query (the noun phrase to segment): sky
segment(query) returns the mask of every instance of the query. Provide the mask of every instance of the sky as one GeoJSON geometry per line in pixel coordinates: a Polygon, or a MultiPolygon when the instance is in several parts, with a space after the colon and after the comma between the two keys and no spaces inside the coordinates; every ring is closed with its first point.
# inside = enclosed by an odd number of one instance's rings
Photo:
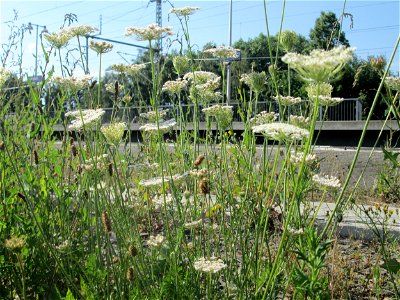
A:
{"type": "MultiPolygon", "coordinates": [[[[124,36],[126,27],[144,27],[156,21],[156,5],[154,1],[97,1],[93,0],[77,1],[36,1],[0,0],[1,31],[0,36],[1,44],[6,43],[10,33],[10,22],[14,17],[14,9],[18,14],[18,18],[15,22],[16,27],[30,22],[37,25],[39,35],[44,25],[51,32],[58,31],[63,22],[65,14],[76,14],[78,21],[72,25],[90,25],[101,29],[100,37],[138,45],[147,46],[146,42],[140,42],[131,37],[124,36]]],[[[399,1],[362,1],[358,0],[336,1],[304,1],[287,0],[285,6],[282,30],[292,30],[308,38],[311,29],[322,11],[332,11],[339,17],[345,5],[345,12],[352,15],[352,21],[349,17],[343,19],[343,30],[352,47],[356,47],[356,54],[364,59],[372,55],[382,55],[389,60],[399,34],[399,1]]],[[[171,7],[195,6],[201,8],[189,18],[189,30],[192,43],[198,51],[208,42],[213,42],[217,45],[229,45],[229,15],[230,1],[174,1],[162,0],[162,26],[171,26],[178,36],[182,38],[182,28],[176,16],[168,14],[171,7]]],[[[264,9],[264,0],[244,1],[232,0],[232,42],[242,39],[246,41],[266,32],[264,9]]],[[[139,53],[140,49],[132,46],[114,44],[114,48],[110,53],[104,54],[102,59],[103,73],[110,64],[131,62],[139,53]]],[[[36,33],[36,25],[34,31],[26,33],[23,43],[23,72],[33,75],[35,67],[36,33]]],[[[267,1],[266,4],[270,34],[274,35],[279,32],[284,1],[267,1]]],[[[99,68],[99,60],[95,52],[89,50],[89,68],[92,75],[97,76],[99,68]]],[[[400,67],[400,51],[398,49],[390,71],[395,75],[399,75],[400,67]]],[[[38,66],[44,61],[39,37],[38,56],[38,66]]],[[[59,58],[51,56],[51,62],[59,74],[59,58]]],[[[68,44],[68,50],[78,46],[75,39],[68,44]]],[[[163,44],[165,53],[170,41],[164,40],[163,44]]],[[[172,48],[177,49],[180,45],[176,42],[172,42],[172,48]]],[[[12,59],[5,66],[11,68],[12,59]]],[[[75,58],[80,57],[74,52],[75,58]]]]}

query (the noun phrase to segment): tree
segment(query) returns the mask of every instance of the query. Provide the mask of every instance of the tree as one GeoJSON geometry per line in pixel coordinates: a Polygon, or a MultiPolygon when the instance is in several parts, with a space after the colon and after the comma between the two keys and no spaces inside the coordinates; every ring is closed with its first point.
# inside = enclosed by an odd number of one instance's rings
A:
{"type": "MultiPolygon", "coordinates": [[[[328,50],[340,45],[350,46],[349,41],[346,39],[345,34],[341,29],[341,21],[336,17],[335,13],[331,12],[321,12],[320,17],[316,20],[314,28],[310,32],[310,40],[312,48],[326,49],[328,50]]],[[[344,16],[352,16],[348,14],[344,14],[344,16]]]]}

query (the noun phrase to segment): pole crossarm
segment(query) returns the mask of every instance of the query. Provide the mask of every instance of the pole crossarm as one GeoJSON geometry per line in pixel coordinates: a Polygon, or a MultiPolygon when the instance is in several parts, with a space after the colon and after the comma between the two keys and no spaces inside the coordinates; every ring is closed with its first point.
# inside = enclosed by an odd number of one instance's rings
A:
{"type": "MultiPolygon", "coordinates": [[[[106,38],[104,38],[92,35],[87,35],[86,37],[90,38],[95,39],[101,40],[114,43],[119,44],[136,47],[139,48],[149,50],[151,49],[148,47],[139,45],[126,42],[114,40],[106,38]]],[[[153,51],[159,51],[159,49],[153,49],[153,51]]]]}

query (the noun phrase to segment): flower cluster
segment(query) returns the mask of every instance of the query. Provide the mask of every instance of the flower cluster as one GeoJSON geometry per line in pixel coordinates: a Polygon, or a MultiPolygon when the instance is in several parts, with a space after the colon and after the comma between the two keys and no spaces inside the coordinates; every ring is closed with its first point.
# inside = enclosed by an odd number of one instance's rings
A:
{"type": "Polygon", "coordinates": [[[208,116],[214,116],[218,124],[221,129],[225,129],[231,124],[233,116],[233,113],[232,106],[222,106],[218,104],[207,108],[202,109],[202,111],[208,116]]]}
{"type": "Polygon", "coordinates": [[[44,38],[49,42],[52,47],[59,49],[65,46],[71,38],[72,37],[68,29],[63,29],[59,31],[52,33],[44,33],[44,38]]]}
{"type": "Polygon", "coordinates": [[[128,65],[122,64],[115,64],[111,65],[111,69],[115,71],[120,73],[124,73],[129,75],[134,76],[136,75],[145,68],[146,68],[146,64],[142,63],[144,64],[132,64],[128,65]]]}
{"type": "Polygon", "coordinates": [[[254,133],[261,133],[268,138],[273,140],[290,142],[298,140],[299,141],[309,137],[309,131],[305,129],[289,124],[276,122],[278,123],[273,123],[258,125],[252,127],[254,133]]]}
{"type": "Polygon", "coordinates": [[[84,127],[89,128],[93,127],[101,118],[104,114],[106,112],[102,109],[85,109],[87,110],[82,110],[67,112],[64,116],[72,118],[71,124],[68,127],[69,130],[80,130],[84,128],[84,127]]]}
{"type": "Polygon", "coordinates": [[[206,273],[216,273],[223,269],[227,266],[221,259],[215,257],[211,257],[207,259],[203,257],[198,259],[194,262],[194,266],[195,270],[206,273]]]}
{"type": "Polygon", "coordinates": [[[298,73],[302,79],[306,81],[325,82],[332,80],[345,65],[353,59],[353,54],[354,48],[347,48],[341,46],[325,51],[326,50],[316,49],[311,51],[310,55],[304,55],[296,53],[288,53],[282,57],[282,61],[286,63],[298,73]]]}
{"type": "Polygon", "coordinates": [[[185,223],[184,225],[185,229],[194,229],[198,228],[203,224],[203,220],[201,219],[194,221],[185,223]]]}
{"type": "Polygon", "coordinates": [[[173,65],[175,70],[178,75],[179,76],[186,72],[188,72],[187,71],[189,67],[189,59],[185,56],[176,56],[172,58],[173,65]]]}
{"type": "Polygon", "coordinates": [[[309,117],[300,116],[294,115],[290,115],[289,118],[289,123],[298,127],[303,128],[308,128],[310,124],[311,121],[309,117]]]}
{"type": "Polygon", "coordinates": [[[95,27],[87,25],[79,25],[77,26],[72,26],[67,28],[68,31],[71,36],[85,36],[91,33],[98,31],[99,30],[95,27]]]}
{"type": "MultiPolygon", "coordinates": [[[[319,105],[324,106],[334,106],[339,104],[344,101],[344,98],[335,97],[325,96],[320,96],[318,97],[319,105]]],[[[314,101],[316,100],[316,96],[315,98],[311,98],[310,100],[314,101]]]]}
{"type": "Polygon", "coordinates": [[[146,245],[150,248],[158,248],[164,243],[165,239],[166,238],[162,235],[160,234],[156,236],[151,235],[147,241],[146,240],[146,245]]]}
{"type": "Polygon", "coordinates": [[[12,73],[11,71],[5,68],[0,68],[0,90],[2,87],[8,79],[12,73]]]}
{"type": "Polygon", "coordinates": [[[161,38],[163,38],[169,35],[173,35],[172,28],[170,27],[161,27],[154,23],[152,24],[151,24],[146,27],[130,27],[126,28],[126,32],[125,34],[126,36],[130,36],[134,35],[138,41],[148,41],[155,40],[161,38]]]}
{"type": "MultiPolygon", "coordinates": [[[[297,153],[290,156],[290,162],[294,164],[295,165],[300,165],[302,162],[304,157],[304,153],[300,152],[297,153]]],[[[314,154],[307,154],[305,158],[305,164],[309,165],[317,161],[317,156],[314,154]]]]}
{"type": "Polygon", "coordinates": [[[171,81],[166,81],[163,86],[162,89],[163,91],[167,92],[172,95],[178,95],[182,92],[181,91],[186,89],[188,85],[188,81],[183,79],[177,79],[179,80],[171,81]]]}
{"type": "Polygon", "coordinates": [[[226,58],[224,59],[231,58],[235,58],[237,55],[237,53],[239,50],[232,47],[218,46],[219,47],[211,48],[210,48],[204,51],[204,53],[208,53],[215,57],[222,58],[226,58]]]}
{"type": "Polygon", "coordinates": [[[144,125],[139,128],[139,130],[143,130],[144,132],[153,133],[157,132],[166,133],[173,129],[173,127],[177,124],[175,120],[176,119],[170,119],[170,120],[159,122],[158,127],[156,123],[149,123],[144,125]]]}
{"type": "Polygon", "coordinates": [[[90,42],[90,48],[94,51],[99,54],[102,54],[110,52],[113,48],[113,45],[104,41],[98,42],[94,42],[92,39],[90,42]]]}
{"type": "Polygon", "coordinates": [[[81,165],[83,171],[87,172],[98,171],[102,171],[106,169],[108,164],[109,156],[108,154],[104,154],[102,155],[96,156],[89,159],[85,160],[85,163],[81,165]]]}
{"type": "Polygon", "coordinates": [[[309,99],[312,99],[316,97],[317,95],[322,96],[326,96],[330,97],[332,93],[333,87],[331,84],[323,82],[321,83],[310,82],[305,88],[309,99]]]}
{"type": "Polygon", "coordinates": [[[25,238],[17,237],[14,236],[9,239],[6,239],[4,243],[5,248],[11,251],[19,252],[17,251],[19,251],[25,246],[26,240],[25,238]]]}
{"type": "Polygon", "coordinates": [[[221,78],[214,73],[205,71],[197,71],[193,72],[186,73],[183,78],[191,83],[190,93],[190,97],[192,100],[199,99],[203,100],[204,103],[207,103],[213,100],[218,100],[221,96],[219,93],[216,93],[213,91],[219,87],[221,78]]]}
{"type": "Polygon", "coordinates": [[[101,127],[101,131],[105,137],[108,142],[109,143],[113,145],[118,145],[123,137],[124,133],[127,128],[126,124],[123,122],[115,122],[117,123],[112,123],[107,126],[103,126],[101,127]]]}
{"type": "Polygon", "coordinates": [[[167,114],[168,110],[161,110],[163,109],[156,111],[151,111],[144,113],[140,113],[140,115],[139,116],[149,121],[150,122],[156,122],[157,118],[157,112],[158,114],[158,119],[162,122],[167,114]]]}
{"type": "Polygon", "coordinates": [[[278,119],[279,115],[278,113],[272,112],[263,111],[261,112],[254,116],[256,117],[250,119],[251,124],[254,125],[260,125],[269,123],[273,122],[278,119]]]}
{"type": "Polygon", "coordinates": [[[267,77],[265,72],[261,72],[254,72],[243,74],[242,73],[240,81],[245,83],[252,90],[257,94],[259,94],[265,89],[265,85],[267,77]]]}
{"type": "Polygon", "coordinates": [[[400,77],[396,77],[388,76],[385,79],[385,84],[386,82],[387,86],[393,90],[400,91],[400,77]]]}
{"type": "Polygon", "coordinates": [[[114,83],[110,82],[110,83],[105,84],[105,87],[106,91],[112,94],[115,94],[116,92],[116,90],[122,90],[124,89],[124,86],[118,83],[118,88],[116,89],[116,83],[114,83]]]}
{"type": "Polygon", "coordinates": [[[191,15],[196,11],[200,9],[199,7],[184,7],[180,8],[172,8],[169,13],[171,14],[173,13],[177,15],[178,16],[187,16],[191,15]]]}
{"type": "Polygon", "coordinates": [[[80,77],[73,76],[65,77],[57,76],[52,79],[53,82],[58,84],[62,86],[67,89],[74,91],[80,90],[89,87],[93,78],[93,76],[88,75],[84,75],[80,77]]]}
{"type": "Polygon", "coordinates": [[[287,30],[282,32],[279,35],[279,42],[282,46],[285,51],[286,52],[287,52],[291,51],[297,39],[297,35],[296,32],[289,30],[287,30]]]}
{"type": "Polygon", "coordinates": [[[327,175],[323,176],[317,174],[312,177],[312,181],[316,184],[323,188],[336,189],[340,188],[341,186],[341,184],[338,178],[336,177],[327,175]]]}
{"type": "Polygon", "coordinates": [[[284,106],[290,106],[298,104],[302,102],[301,98],[299,97],[286,96],[278,95],[279,96],[274,96],[273,99],[277,102],[284,106]]]}

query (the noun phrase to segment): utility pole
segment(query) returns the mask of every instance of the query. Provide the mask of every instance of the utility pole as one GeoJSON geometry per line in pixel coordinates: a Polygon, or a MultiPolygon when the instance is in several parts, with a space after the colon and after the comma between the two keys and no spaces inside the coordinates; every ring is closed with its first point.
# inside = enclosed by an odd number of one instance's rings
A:
{"type": "MultiPolygon", "coordinates": [[[[226,88],[227,93],[226,98],[227,96],[227,104],[229,105],[231,98],[231,93],[232,95],[231,88],[231,63],[230,59],[227,63],[227,90],[226,88]]],[[[229,30],[228,34],[229,46],[230,48],[232,45],[232,4],[233,0],[230,0],[229,13],[229,30]]]]}
{"type": "MultiPolygon", "coordinates": [[[[160,27],[162,27],[162,4],[161,0],[150,0],[150,2],[156,2],[156,24],[160,27]]],[[[161,53],[162,49],[162,38],[160,37],[156,42],[156,47],[159,51],[157,52],[161,53]]]]}

